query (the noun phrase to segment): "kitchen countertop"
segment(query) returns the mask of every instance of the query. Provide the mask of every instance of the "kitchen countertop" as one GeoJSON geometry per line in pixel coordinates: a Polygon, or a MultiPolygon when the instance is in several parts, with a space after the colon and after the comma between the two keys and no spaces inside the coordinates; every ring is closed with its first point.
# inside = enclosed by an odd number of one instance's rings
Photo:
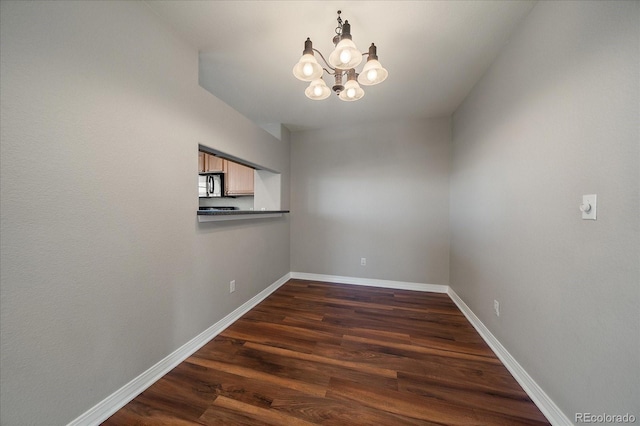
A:
{"type": "Polygon", "coordinates": [[[258,219],[274,217],[280,217],[285,213],[289,213],[289,210],[214,210],[208,209],[202,210],[198,209],[197,214],[199,222],[217,221],[224,220],[252,219],[258,219]]]}

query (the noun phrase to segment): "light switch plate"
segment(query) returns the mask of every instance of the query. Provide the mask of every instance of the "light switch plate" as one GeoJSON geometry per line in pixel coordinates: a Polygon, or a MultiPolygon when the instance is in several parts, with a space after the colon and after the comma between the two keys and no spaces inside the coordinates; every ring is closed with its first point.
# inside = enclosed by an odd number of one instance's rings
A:
{"type": "Polygon", "coordinates": [[[583,195],[583,199],[581,207],[582,215],[582,220],[596,220],[597,200],[596,194],[590,194],[588,195],[583,195]],[[587,210],[583,207],[589,206],[591,207],[587,210]]]}

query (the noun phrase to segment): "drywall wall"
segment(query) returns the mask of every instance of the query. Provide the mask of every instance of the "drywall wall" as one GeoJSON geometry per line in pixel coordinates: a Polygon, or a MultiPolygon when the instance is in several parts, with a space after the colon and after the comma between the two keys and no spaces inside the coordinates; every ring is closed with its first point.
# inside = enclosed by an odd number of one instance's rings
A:
{"type": "Polygon", "coordinates": [[[620,414],[631,413],[639,417],[640,386],[639,165],[639,2],[570,2],[538,2],[496,61],[454,115],[451,184],[451,286],[491,331],[573,422],[577,412],[620,414]],[[578,208],[584,193],[598,195],[597,221],[584,221],[578,208]],[[493,314],[493,299],[500,301],[501,313],[499,318],[493,314]]]}
{"type": "Polygon", "coordinates": [[[448,284],[448,262],[449,242],[448,223],[450,118],[426,120],[398,120],[365,125],[354,125],[327,129],[292,132],[291,147],[291,207],[291,259],[292,271],[299,272],[433,284],[448,284]],[[363,257],[367,259],[366,267],[360,264],[363,257]]]}
{"type": "Polygon", "coordinates": [[[15,2],[2,0],[0,8],[1,192],[1,315],[0,424],[5,425],[62,425],[70,422],[290,271],[288,218],[218,224],[197,222],[197,144],[201,143],[282,173],[283,204],[288,203],[289,145],[264,131],[198,86],[198,53],[163,24],[142,2],[15,2]],[[236,279],[236,292],[229,295],[229,280],[236,279]]]}

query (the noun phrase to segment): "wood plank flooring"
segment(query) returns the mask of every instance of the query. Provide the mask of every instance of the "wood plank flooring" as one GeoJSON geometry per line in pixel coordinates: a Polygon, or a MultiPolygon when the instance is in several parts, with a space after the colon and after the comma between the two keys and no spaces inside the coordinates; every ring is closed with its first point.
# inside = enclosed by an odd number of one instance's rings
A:
{"type": "Polygon", "coordinates": [[[440,294],[295,280],[291,280],[107,420],[104,425],[426,425],[540,425],[549,423],[446,294],[440,294]]]}

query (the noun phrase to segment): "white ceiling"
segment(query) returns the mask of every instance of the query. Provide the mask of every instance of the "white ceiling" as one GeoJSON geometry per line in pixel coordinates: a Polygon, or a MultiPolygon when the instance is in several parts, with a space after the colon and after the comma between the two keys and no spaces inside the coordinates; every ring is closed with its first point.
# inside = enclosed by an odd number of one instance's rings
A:
{"type": "MultiPolygon", "coordinates": [[[[216,96],[258,124],[264,126],[282,123],[292,130],[319,128],[351,122],[367,122],[400,117],[443,117],[453,113],[509,40],[511,34],[534,5],[535,1],[331,1],[154,1],[147,1],[147,5],[200,51],[200,84],[216,96]],[[327,57],[331,51],[338,9],[342,10],[342,19],[349,21],[354,42],[363,53],[373,41],[378,48],[379,61],[390,72],[387,81],[375,86],[364,86],[366,96],[357,102],[342,102],[335,94],[322,101],[309,100],[303,93],[308,83],[297,80],[292,74],[292,68],[301,55],[306,38],[310,37],[315,47],[327,57]]],[[[325,73],[325,81],[331,88],[334,79],[325,73]]]]}

